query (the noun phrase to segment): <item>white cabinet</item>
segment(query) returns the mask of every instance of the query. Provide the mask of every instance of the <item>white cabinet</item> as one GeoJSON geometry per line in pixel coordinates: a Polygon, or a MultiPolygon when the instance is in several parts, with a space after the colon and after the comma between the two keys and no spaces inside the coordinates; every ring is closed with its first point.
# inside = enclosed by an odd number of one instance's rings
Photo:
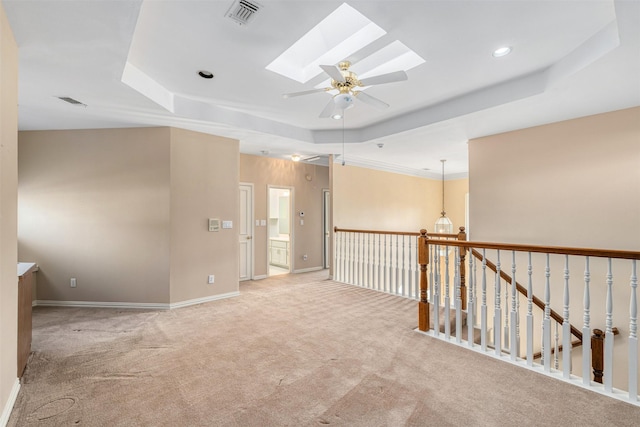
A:
{"type": "Polygon", "coordinates": [[[280,267],[289,269],[289,242],[284,240],[280,240],[270,239],[270,264],[280,267]]]}

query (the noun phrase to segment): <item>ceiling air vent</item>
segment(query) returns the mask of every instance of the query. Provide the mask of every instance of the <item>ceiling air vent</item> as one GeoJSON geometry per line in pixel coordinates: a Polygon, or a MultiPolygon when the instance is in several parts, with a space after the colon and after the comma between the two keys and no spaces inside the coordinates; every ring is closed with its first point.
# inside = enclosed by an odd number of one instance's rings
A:
{"type": "Polygon", "coordinates": [[[259,11],[262,6],[258,3],[252,1],[244,0],[235,0],[230,7],[225,15],[240,25],[246,25],[252,21],[255,14],[259,11]]]}
{"type": "Polygon", "coordinates": [[[85,106],[87,105],[75,99],[68,97],[57,97],[61,100],[64,101],[73,105],[85,106]]]}

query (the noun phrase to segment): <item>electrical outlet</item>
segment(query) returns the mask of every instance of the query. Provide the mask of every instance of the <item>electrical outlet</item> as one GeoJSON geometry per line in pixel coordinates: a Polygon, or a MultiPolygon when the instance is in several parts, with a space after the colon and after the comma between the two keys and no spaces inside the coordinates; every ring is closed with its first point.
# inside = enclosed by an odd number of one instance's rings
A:
{"type": "Polygon", "coordinates": [[[70,287],[72,288],[76,288],[77,286],[77,282],[76,278],[71,278],[70,281],[70,287]]]}
{"type": "Polygon", "coordinates": [[[213,275],[209,275],[208,278],[208,284],[214,284],[215,282],[215,276],[213,275]]]}
{"type": "Polygon", "coordinates": [[[307,254],[304,254],[303,256],[303,260],[306,261],[308,260],[308,258],[307,254]]]}

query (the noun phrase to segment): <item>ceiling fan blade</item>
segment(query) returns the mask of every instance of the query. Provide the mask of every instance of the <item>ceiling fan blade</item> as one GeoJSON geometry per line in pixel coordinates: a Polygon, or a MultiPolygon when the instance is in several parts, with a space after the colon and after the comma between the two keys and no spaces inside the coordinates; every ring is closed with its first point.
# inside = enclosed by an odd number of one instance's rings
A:
{"type": "Polygon", "coordinates": [[[335,102],[333,97],[332,97],[327,104],[319,116],[321,118],[327,118],[331,117],[335,109],[335,102]]]}
{"type": "Polygon", "coordinates": [[[360,80],[361,86],[368,86],[389,83],[407,80],[408,77],[405,71],[398,71],[380,75],[362,79],[360,80]]]}
{"type": "Polygon", "coordinates": [[[334,80],[340,82],[344,83],[345,79],[340,69],[336,66],[324,65],[320,65],[320,66],[324,71],[327,74],[334,80]]]}
{"type": "Polygon", "coordinates": [[[282,94],[283,98],[288,98],[306,95],[321,92],[325,92],[329,90],[331,90],[331,88],[319,88],[321,89],[316,89],[298,92],[282,94]]]}
{"type": "Polygon", "coordinates": [[[390,105],[384,102],[379,99],[367,94],[366,92],[359,91],[354,92],[355,97],[361,101],[380,109],[388,108],[390,105]]]}

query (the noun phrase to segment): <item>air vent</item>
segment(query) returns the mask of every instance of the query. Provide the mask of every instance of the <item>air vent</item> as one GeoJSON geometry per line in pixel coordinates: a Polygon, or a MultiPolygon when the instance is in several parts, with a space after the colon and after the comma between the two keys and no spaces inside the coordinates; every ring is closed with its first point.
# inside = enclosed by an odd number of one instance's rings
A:
{"type": "Polygon", "coordinates": [[[83,106],[87,107],[85,106],[87,105],[75,99],[68,97],[57,97],[61,100],[64,101],[73,105],[83,106]]]}
{"type": "Polygon", "coordinates": [[[225,15],[240,25],[246,25],[251,22],[254,18],[255,14],[259,11],[262,6],[258,3],[250,1],[244,0],[235,0],[228,10],[225,15]]]}

